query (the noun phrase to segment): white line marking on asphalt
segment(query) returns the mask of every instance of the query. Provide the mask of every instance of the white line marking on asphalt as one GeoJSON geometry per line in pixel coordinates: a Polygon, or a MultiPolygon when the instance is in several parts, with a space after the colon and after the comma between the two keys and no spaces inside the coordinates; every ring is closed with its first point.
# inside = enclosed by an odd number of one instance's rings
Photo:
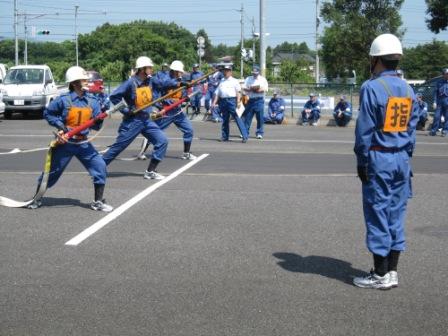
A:
{"type": "Polygon", "coordinates": [[[117,208],[100,220],[88,228],[83,231],[79,234],[65,243],[65,245],[77,246],[80,243],[118,217],[131,207],[162,186],[172,180],[183,172],[187,170],[208,156],[210,154],[203,154],[179,169],[168,176],[164,179],[152,185],[135,196],[117,208]]]}

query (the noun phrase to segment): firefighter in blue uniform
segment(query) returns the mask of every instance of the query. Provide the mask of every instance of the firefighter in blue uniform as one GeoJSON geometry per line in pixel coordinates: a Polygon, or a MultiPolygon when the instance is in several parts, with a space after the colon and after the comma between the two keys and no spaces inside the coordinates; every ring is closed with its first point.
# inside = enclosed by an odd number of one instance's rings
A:
{"type": "Polygon", "coordinates": [[[417,93],[416,96],[418,105],[418,109],[419,119],[417,125],[417,130],[425,130],[426,120],[427,122],[428,116],[428,105],[427,103],[423,101],[423,97],[421,93],[417,93]]]}
{"type": "Polygon", "coordinates": [[[317,97],[318,96],[314,93],[310,93],[309,95],[310,99],[305,103],[304,108],[301,115],[302,119],[302,125],[304,126],[308,126],[310,121],[314,127],[318,125],[318,121],[320,117],[320,102],[317,97]]]}
{"type": "Polygon", "coordinates": [[[363,208],[366,227],[366,241],[368,249],[373,255],[374,268],[367,277],[355,277],[353,281],[354,285],[364,288],[389,289],[398,285],[398,276],[397,269],[400,252],[405,250],[405,241],[404,224],[408,199],[411,195],[411,172],[410,161],[415,145],[415,131],[418,118],[418,111],[414,92],[406,82],[398,77],[396,70],[403,53],[401,43],[397,37],[391,34],[382,34],[373,41],[370,50],[370,66],[373,77],[363,84],[360,91],[360,108],[356,125],[354,150],[356,154],[358,175],[362,182],[363,208]]]}
{"type": "Polygon", "coordinates": [[[270,100],[268,104],[268,110],[267,114],[264,115],[264,123],[280,124],[283,122],[285,109],[285,104],[286,106],[284,99],[279,96],[279,91],[277,90],[273,92],[273,96],[270,100]]]}
{"type": "Polygon", "coordinates": [[[445,121],[442,131],[441,136],[444,137],[448,134],[448,124],[447,120],[448,116],[448,68],[444,68],[442,72],[442,78],[436,83],[436,87],[434,91],[434,100],[433,107],[435,110],[434,118],[431,130],[428,135],[435,136],[441,124],[442,116],[445,121]]]}
{"type": "MultiPolygon", "coordinates": [[[[174,123],[179,130],[183,133],[184,151],[181,158],[185,160],[192,160],[196,158],[190,151],[194,133],[191,122],[183,111],[181,112],[181,106],[178,106],[173,109],[165,116],[155,121],[163,131],[170,125],[174,123]]],[[[172,91],[182,86],[189,87],[187,82],[183,81],[182,76],[184,72],[184,66],[182,62],[178,60],[171,62],[169,75],[153,79],[154,88],[157,88],[154,93],[156,98],[164,96],[168,94],[172,91]]],[[[181,90],[162,102],[162,105],[169,105],[175,102],[185,96],[187,90],[181,90]]]]}
{"type": "MultiPolygon", "coordinates": [[[[207,82],[206,81],[205,78],[201,83],[197,83],[193,88],[193,92],[200,92],[198,93],[192,97],[191,102],[191,106],[193,109],[194,114],[200,114],[201,101],[203,94],[203,84],[207,82]]],[[[194,64],[192,68],[192,73],[191,71],[189,80],[190,82],[196,80],[201,77],[204,76],[203,72],[199,70],[199,64],[194,64]]]]}
{"type": "Polygon", "coordinates": [[[241,87],[238,81],[232,75],[232,65],[223,65],[223,71],[224,77],[221,81],[215,93],[212,105],[212,108],[218,104],[223,117],[221,141],[229,141],[229,127],[230,117],[233,117],[241,134],[242,142],[246,143],[248,139],[248,132],[243,122],[236,112],[237,107],[239,107],[241,103],[241,97],[240,95],[241,87]]]}
{"type": "MultiPolygon", "coordinates": [[[[94,96],[88,93],[88,76],[84,69],[77,66],[73,66],[68,69],[66,73],[66,81],[69,85],[69,92],[61,95],[51,102],[44,112],[44,117],[50,125],[58,128],[57,139],[58,144],[53,150],[51,160],[51,167],[46,187],[50,188],[57,182],[74,156],[79,160],[88,171],[93,180],[94,188],[94,200],[91,204],[91,209],[98,211],[110,212],[114,209],[104,201],[103,196],[106,180],[106,165],[101,156],[93,146],[91,142],[86,141],[89,133],[89,129],[84,130],[70,139],[68,139],[63,135],[70,130],[101,114],[100,106],[94,96]]],[[[41,204],[41,200],[34,200],[36,201],[28,207],[37,209],[41,204]]],[[[100,121],[90,128],[97,131],[101,127],[102,121],[100,121]]],[[[41,183],[43,176],[40,176],[38,183],[41,183]]]]}
{"type": "Polygon", "coordinates": [[[119,103],[123,98],[129,107],[122,110],[123,120],[118,129],[119,134],[115,142],[102,156],[107,165],[113,160],[124,150],[125,150],[136,137],[141,133],[154,146],[151,160],[146,171],[143,176],[146,179],[153,179],[160,180],[165,177],[156,171],[157,166],[164,159],[168,144],[168,140],[165,134],[154,121],[150,119],[149,115],[152,111],[152,107],[143,108],[152,101],[152,93],[151,78],[153,63],[149,57],[141,56],[136,61],[136,73],[118,87],[110,96],[110,101],[114,104],[119,103]],[[132,112],[143,107],[142,110],[136,113],[132,112]]]}
{"type": "Polygon", "coordinates": [[[345,127],[350,121],[352,116],[352,109],[351,105],[347,100],[345,95],[340,96],[340,100],[336,106],[335,106],[333,114],[337,126],[345,127]]]}
{"type": "Polygon", "coordinates": [[[205,99],[205,108],[209,116],[211,113],[211,120],[215,122],[222,122],[221,114],[217,105],[211,110],[211,103],[213,102],[214,94],[217,88],[221,81],[224,77],[223,73],[220,71],[216,71],[219,68],[215,65],[211,65],[211,70],[216,72],[207,77],[207,89],[205,99]]]}

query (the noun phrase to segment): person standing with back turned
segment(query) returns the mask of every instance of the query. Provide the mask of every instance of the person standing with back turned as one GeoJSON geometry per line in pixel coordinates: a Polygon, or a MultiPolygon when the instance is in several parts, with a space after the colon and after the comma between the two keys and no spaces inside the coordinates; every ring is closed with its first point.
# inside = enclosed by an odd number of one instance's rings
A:
{"type": "Polygon", "coordinates": [[[403,53],[401,43],[397,37],[391,34],[381,34],[373,41],[370,50],[370,66],[372,77],[362,85],[360,93],[360,110],[356,125],[354,150],[356,154],[358,175],[362,182],[362,190],[364,217],[366,226],[366,241],[369,251],[373,254],[374,268],[367,277],[355,277],[353,281],[354,285],[363,288],[388,289],[398,286],[398,276],[397,269],[400,252],[405,250],[405,242],[404,223],[408,198],[412,196],[411,183],[411,170],[410,161],[415,145],[415,137],[418,114],[416,99],[413,91],[405,81],[399,78],[396,70],[403,53]]]}

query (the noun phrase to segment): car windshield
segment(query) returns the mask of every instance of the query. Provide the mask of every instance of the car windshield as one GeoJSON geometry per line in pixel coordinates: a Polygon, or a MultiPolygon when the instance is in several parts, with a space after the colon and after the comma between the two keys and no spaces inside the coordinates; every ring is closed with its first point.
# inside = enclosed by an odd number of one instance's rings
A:
{"type": "Polygon", "coordinates": [[[44,73],[43,69],[28,68],[26,69],[11,69],[6,75],[4,82],[4,84],[38,84],[43,83],[44,73]]]}

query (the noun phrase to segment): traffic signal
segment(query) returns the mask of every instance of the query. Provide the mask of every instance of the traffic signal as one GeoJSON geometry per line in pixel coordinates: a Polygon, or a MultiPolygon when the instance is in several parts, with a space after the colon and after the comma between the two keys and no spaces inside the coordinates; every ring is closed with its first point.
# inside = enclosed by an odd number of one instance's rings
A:
{"type": "Polygon", "coordinates": [[[50,31],[48,30],[44,30],[42,31],[38,31],[37,34],[40,35],[49,35],[50,33],[50,31]]]}

